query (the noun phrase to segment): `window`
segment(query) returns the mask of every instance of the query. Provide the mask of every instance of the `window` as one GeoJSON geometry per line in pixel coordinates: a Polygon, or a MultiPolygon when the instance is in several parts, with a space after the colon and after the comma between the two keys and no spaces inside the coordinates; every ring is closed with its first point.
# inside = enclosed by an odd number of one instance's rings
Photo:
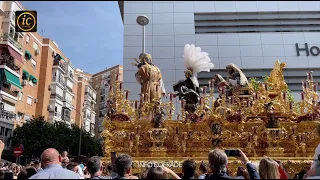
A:
{"type": "Polygon", "coordinates": [[[28,34],[26,37],[26,43],[27,45],[30,41],[30,36],[28,34]]]}
{"type": "Polygon", "coordinates": [[[36,64],[37,64],[35,60],[33,59],[31,59],[32,64],[32,68],[35,69],[36,69],[36,64]]]}
{"type": "Polygon", "coordinates": [[[33,49],[36,50],[38,49],[38,44],[34,42],[33,43],[33,49]]]}
{"type": "Polygon", "coordinates": [[[27,104],[32,105],[33,98],[29,96],[27,98],[27,104]]]}
{"type": "Polygon", "coordinates": [[[30,121],[30,116],[26,115],[24,115],[24,121],[25,123],[29,121],[30,121]]]}
{"type": "Polygon", "coordinates": [[[17,117],[17,121],[21,121],[23,116],[24,115],[20,112],[18,112],[17,117]]]}
{"type": "Polygon", "coordinates": [[[22,101],[23,99],[23,92],[21,92],[17,95],[19,95],[19,100],[22,101]]]}

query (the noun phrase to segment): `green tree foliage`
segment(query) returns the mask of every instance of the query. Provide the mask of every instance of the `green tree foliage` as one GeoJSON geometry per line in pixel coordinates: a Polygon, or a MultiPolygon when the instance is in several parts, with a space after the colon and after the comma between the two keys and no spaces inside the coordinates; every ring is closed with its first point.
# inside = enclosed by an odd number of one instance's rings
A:
{"type": "Polygon", "coordinates": [[[54,148],[61,152],[65,150],[69,152],[69,155],[74,156],[78,155],[79,148],[80,130],[82,134],[82,141],[81,154],[86,156],[91,155],[102,155],[102,153],[100,144],[97,140],[84,130],[81,130],[78,126],[74,125],[70,126],[63,122],[57,122],[53,124],[49,123],[44,120],[44,116],[30,121],[26,123],[21,127],[16,128],[13,133],[12,142],[13,146],[15,147],[23,144],[25,149],[23,155],[32,158],[30,156],[39,157],[44,150],[48,148],[54,148]]]}

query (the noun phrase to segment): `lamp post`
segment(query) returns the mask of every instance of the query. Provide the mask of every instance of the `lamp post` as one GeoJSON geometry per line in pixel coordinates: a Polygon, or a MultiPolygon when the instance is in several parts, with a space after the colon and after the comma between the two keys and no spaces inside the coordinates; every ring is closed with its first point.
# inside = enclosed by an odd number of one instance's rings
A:
{"type": "Polygon", "coordinates": [[[143,36],[142,41],[142,53],[145,53],[145,27],[149,22],[149,20],[147,16],[143,15],[142,16],[138,16],[136,20],[137,23],[142,26],[142,38],[143,36]]]}
{"type": "Polygon", "coordinates": [[[78,156],[82,155],[81,154],[81,149],[82,135],[82,127],[83,129],[82,121],[83,117],[82,119],[82,115],[78,110],[74,109],[72,110],[76,110],[74,111],[80,115],[80,128],[79,143],[79,147],[78,156]]]}

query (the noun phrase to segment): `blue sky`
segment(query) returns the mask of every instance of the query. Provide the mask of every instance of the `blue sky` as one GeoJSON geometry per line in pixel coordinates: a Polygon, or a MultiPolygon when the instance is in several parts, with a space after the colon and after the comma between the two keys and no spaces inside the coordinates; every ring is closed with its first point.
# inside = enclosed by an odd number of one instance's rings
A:
{"type": "Polygon", "coordinates": [[[38,18],[38,31],[43,37],[47,37],[53,39],[57,43],[59,47],[77,68],[81,68],[85,71],[91,73],[96,73],[104,69],[118,64],[122,64],[123,50],[123,25],[117,1],[111,1],[107,2],[99,1],[80,1],[76,2],[48,1],[37,2],[33,1],[22,1],[21,4],[29,10],[36,10],[38,18]]]}

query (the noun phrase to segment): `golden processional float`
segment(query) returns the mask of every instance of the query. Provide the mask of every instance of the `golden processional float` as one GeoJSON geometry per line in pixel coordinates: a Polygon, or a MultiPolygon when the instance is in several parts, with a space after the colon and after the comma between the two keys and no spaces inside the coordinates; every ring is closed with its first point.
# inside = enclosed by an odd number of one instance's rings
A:
{"type": "MultiPolygon", "coordinates": [[[[177,172],[182,172],[177,164],[187,159],[194,159],[198,166],[201,161],[208,163],[207,155],[210,150],[216,147],[224,149],[242,149],[252,162],[257,162],[265,155],[281,161],[291,175],[306,167],[309,168],[312,161],[315,149],[320,142],[316,132],[319,116],[313,111],[318,101],[317,84],[313,80],[312,72],[307,73],[307,78],[302,83],[301,102],[293,101],[283,75],[283,69],[286,65],[277,61],[269,76],[260,83],[254,79],[248,80],[239,68],[233,64],[229,64],[226,68],[229,74],[228,80],[223,79],[219,74],[215,75],[206,87],[199,87],[196,74],[202,71],[209,71],[214,67],[207,53],[201,52],[201,48],[186,44],[184,52],[184,62],[187,69],[185,72],[186,80],[173,85],[174,93],[167,93],[169,102],[161,102],[162,96],[165,93],[160,70],[152,62],[151,54],[141,53],[136,65],[138,69],[136,77],[141,86],[141,94],[140,99],[135,101],[129,100],[130,90],[123,90],[123,82],[118,82],[118,75],[116,75],[116,84],[110,86],[107,103],[108,109],[104,122],[104,130],[101,134],[104,138],[104,162],[111,162],[110,153],[115,151],[118,155],[123,153],[131,155],[134,161],[134,172],[142,172],[149,163],[163,165],[165,164],[177,172]],[[180,98],[181,110],[175,118],[175,99],[180,98]],[[214,89],[217,89],[219,98],[215,98],[214,89]]],[[[236,158],[229,158],[229,169],[232,174],[236,173],[236,168],[242,164],[236,158]]]]}

